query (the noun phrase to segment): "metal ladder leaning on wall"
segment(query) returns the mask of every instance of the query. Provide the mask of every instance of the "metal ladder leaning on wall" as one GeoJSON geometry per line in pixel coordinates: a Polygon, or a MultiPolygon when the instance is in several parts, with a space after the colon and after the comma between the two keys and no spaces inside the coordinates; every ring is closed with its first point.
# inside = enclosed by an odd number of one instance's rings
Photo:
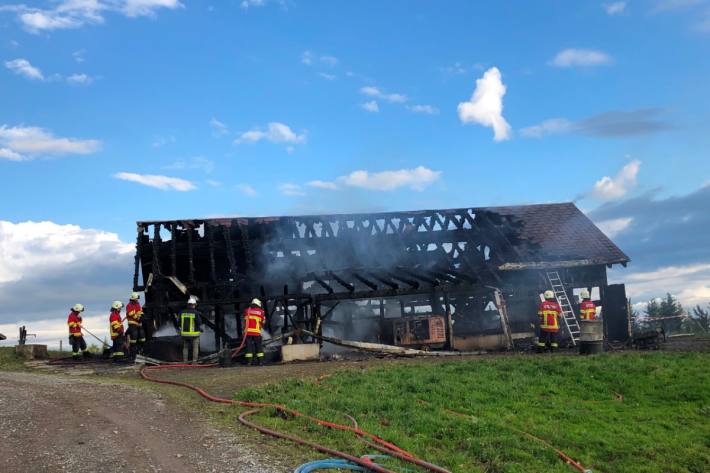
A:
{"type": "Polygon", "coordinates": [[[562,311],[564,324],[570,334],[573,346],[576,346],[579,340],[580,334],[580,328],[579,323],[575,315],[560,277],[557,271],[548,271],[546,274],[548,280],[551,285],[556,298],[561,307],[562,311]]]}

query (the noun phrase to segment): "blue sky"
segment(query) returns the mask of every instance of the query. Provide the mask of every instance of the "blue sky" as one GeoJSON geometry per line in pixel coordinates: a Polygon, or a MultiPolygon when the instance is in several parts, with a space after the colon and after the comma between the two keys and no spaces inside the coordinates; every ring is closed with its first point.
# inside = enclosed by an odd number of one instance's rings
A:
{"type": "MultiPolygon", "coordinates": [[[[135,220],[232,215],[270,215],[515,204],[574,200],[613,237],[628,242],[626,250],[646,275],[667,267],[697,267],[677,282],[679,294],[690,282],[698,288],[692,302],[710,298],[710,255],[707,250],[686,260],[654,259],[654,251],[634,246],[648,226],[638,227],[643,215],[672,198],[708,204],[710,132],[710,0],[679,0],[596,2],[341,1],[47,0],[13,4],[11,0],[0,5],[0,161],[3,238],[28,254],[51,239],[80,234],[82,242],[115,238],[113,251],[123,256],[134,239],[135,220]],[[46,229],[47,240],[37,243],[19,223],[43,221],[56,225],[46,229]]],[[[12,284],[33,278],[17,269],[14,277],[0,275],[0,299],[8,299],[12,284]]],[[[684,223],[710,228],[700,210],[684,223]]],[[[643,299],[661,285],[635,293],[643,299]]],[[[85,247],[77,247],[76,255],[87,255],[85,247]]],[[[124,263],[114,269],[123,277],[124,263]]]]}

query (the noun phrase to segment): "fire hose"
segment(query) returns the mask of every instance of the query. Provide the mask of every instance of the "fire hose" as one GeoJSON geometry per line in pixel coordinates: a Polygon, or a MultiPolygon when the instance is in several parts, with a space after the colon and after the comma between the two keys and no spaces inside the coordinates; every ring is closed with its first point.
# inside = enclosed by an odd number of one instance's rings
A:
{"type": "MultiPolygon", "coordinates": [[[[247,407],[251,409],[239,415],[239,420],[242,424],[265,434],[309,447],[324,453],[338,457],[377,473],[397,473],[373,462],[367,457],[362,458],[292,435],[280,432],[258,425],[247,418],[265,408],[272,408],[282,413],[296,417],[306,419],[318,425],[338,430],[352,432],[362,439],[370,446],[386,454],[436,473],[450,473],[448,470],[420,459],[410,453],[370,432],[365,431],[356,426],[351,426],[335,423],[307,415],[279,404],[243,401],[227,399],[212,395],[204,389],[185,382],[169,380],[152,376],[147,372],[163,369],[190,368],[214,368],[216,364],[199,365],[181,364],[171,365],[145,366],[140,370],[140,374],[143,379],[157,383],[173,385],[190,389],[209,401],[225,404],[231,404],[247,407]]],[[[236,354],[244,343],[244,339],[241,346],[232,352],[236,354]]]]}

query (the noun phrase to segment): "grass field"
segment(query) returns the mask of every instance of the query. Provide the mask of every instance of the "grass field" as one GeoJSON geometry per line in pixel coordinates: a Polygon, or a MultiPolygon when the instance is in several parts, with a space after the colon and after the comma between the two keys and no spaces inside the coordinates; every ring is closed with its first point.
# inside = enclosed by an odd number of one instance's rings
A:
{"type": "MultiPolygon", "coordinates": [[[[524,431],[544,439],[595,472],[616,473],[710,472],[710,353],[654,353],[612,354],[586,358],[575,356],[516,356],[375,367],[367,370],[338,372],[320,382],[295,379],[239,391],[235,397],[244,400],[264,400],[285,404],[305,413],[343,423],[349,423],[343,412],[354,416],[363,428],[389,440],[425,459],[456,472],[572,472],[551,449],[525,436],[524,431]]],[[[261,424],[292,433],[356,454],[374,453],[351,435],[315,426],[298,419],[284,420],[269,410],[253,418],[261,424]]],[[[229,408],[224,413],[234,421],[241,410],[229,408]]]]}

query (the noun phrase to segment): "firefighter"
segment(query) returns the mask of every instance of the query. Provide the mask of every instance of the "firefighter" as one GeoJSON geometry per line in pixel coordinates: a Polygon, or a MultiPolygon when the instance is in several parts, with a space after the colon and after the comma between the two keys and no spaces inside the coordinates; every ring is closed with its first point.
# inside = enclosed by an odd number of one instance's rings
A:
{"type": "Polygon", "coordinates": [[[111,310],[109,320],[110,328],[109,326],[110,336],[112,340],[111,357],[114,361],[119,361],[125,356],[124,349],[125,341],[124,328],[121,316],[121,310],[124,304],[120,301],[114,301],[111,306],[111,310]]]}
{"type": "Polygon", "coordinates": [[[69,340],[72,350],[72,356],[75,360],[83,356],[88,358],[89,354],[86,343],[83,337],[82,328],[82,319],[81,314],[84,310],[84,306],[81,304],[75,304],[71,309],[67,322],[69,330],[69,340]],[[81,355],[79,352],[81,349],[81,355]]]}
{"type": "Polygon", "coordinates": [[[247,365],[250,361],[252,365],[261,365],[263,360],[264,355],[262,345],[261,329],[265,320],[265,316],[262,307],[262,303],[258,298],[254,298],[249,306],[244,313],[245,324],[246,350],[245,358],[247,365]]]}
{"type": "Polygon", "coordinates": [[[201,332],[201,316],[199,312],[196,308],[197,300],[196,296],[190,296],[187,303],[187,307],[179,314],[180,323],[179,328],[179,333],[182,338],[182,343],[183,361],[187,363],[190,347],[192,352],[192,361],[195,365],[199,356],[199,340],[201,332]]]}
{"type": "Polygon", "coordinates": [[[126,318],[128,322],[128,326],[127,333],[129,341],[129,352],[131,359],[135,359],[136,355],[141,352],[146,339],[145,331],[141,320],[143,313],[141,305],[139,301],[139,294],[136,292],[132,292],[130,299],[126,307],[126,318]]]}
{"type": "Polygon", "coordinates": [[[548,290],[544,292],[544,301],[540,303],[538,311],[539,321],[539,334],[537,346],[538,353],[542,353],[548,349],[552,352],[556,351],[558,347],[558,340],[557,340],[560,324],[560,319],[562,312],[561,308],[555,297],[553,291],[548,290]]]}
{"type": "Polygon", "coordinates": [[[596,308],[595,303],[591,301],[591,297],[589,292],[587,289],[583,289],[580,294],[582,301],[580,305],[580,318],[583,320],[596,320],[596,308]]]}

